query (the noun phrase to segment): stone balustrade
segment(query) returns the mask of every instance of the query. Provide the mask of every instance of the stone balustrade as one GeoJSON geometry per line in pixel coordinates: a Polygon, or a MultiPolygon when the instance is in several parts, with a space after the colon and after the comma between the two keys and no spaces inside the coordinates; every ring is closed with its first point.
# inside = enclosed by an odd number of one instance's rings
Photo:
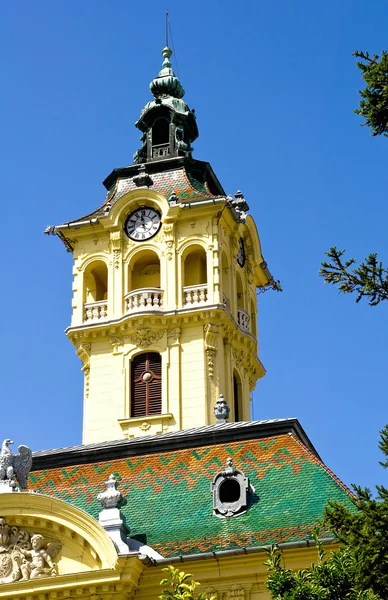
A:
{"type": "Polygon", "coordinates": [[[191,306],[200,305],[206,303],[208,298],[208,289],[207,284],[200,284],[202,285],[188,286],[183,287],[183,306],[188,307],[186,306],[191,306]]]}
{"type": "Polygon", "coordinates": [[[103,320],[107,318],[107,300],[102,300],[100,301],[92,302],[84,304],[84,322],[92,322],[103,320]]]}
{"type": "Polygon", "coordinates": [[[240,308],[238,308],[237,311],[237,321],[239,326],[243,331],[247,331],[249,332],[250,321],[250,317],[247,312],[240,308]]]}
{"type": "Polygon", "coordinates": [[[163,291],[159,288],[143,288],[127,293],[125,297],[125,308],[126,312],[140,311],[149,309],[152,310],[156,310],[162,308],[163,302],[163,291]]]}

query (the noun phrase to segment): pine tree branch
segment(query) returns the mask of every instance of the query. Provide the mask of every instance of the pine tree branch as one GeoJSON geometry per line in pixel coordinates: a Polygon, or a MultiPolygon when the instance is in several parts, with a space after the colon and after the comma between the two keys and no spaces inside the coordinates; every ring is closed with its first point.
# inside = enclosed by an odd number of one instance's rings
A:
{"type": "Polygon", "coordinates": [[[381,302],[388,299],[388,272],[377,258],[377,254],[370,254],[360,265],[355,268],[351,268],[356,262],[355,258],[343,261],[344,250],[339,250],[335,247],[331,247],[329,251],[324,254],[331,260],[322,262],[319,274],[324,280],[325,283],[329,283],[338,286],[339,292],[346,293],[357,293],[356,304],[363,298],[367,298],[370,306],[375,306],[381,302]]]}

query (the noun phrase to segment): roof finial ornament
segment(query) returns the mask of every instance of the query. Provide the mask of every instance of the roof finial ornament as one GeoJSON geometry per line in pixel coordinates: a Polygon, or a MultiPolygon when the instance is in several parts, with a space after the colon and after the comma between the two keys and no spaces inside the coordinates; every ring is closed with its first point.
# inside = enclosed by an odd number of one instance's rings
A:
{"type": "Polygon", "coordinates": [[[229,416],[230,411],[230,407],[227,404],[222,393],[220,395],[214,407],[214,414],[217,420],[216,424],[219,424],[226,423],[229,416]]]}

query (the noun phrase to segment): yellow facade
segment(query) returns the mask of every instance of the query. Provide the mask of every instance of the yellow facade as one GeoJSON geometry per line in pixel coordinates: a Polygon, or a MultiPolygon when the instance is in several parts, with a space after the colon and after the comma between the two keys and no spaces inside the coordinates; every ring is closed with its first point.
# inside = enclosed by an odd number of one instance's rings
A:
{"type": "MultiPolygon", "coordinates": [[[[62,548],[58,562],[56,576],[13,583],[1,583],[0,588],[0,598],[11,600],[62,600],[68,598],[84,598],[88,600],[129,600],[135,597],[139,600],[155,600],[161,593],[160,581],[164,575],[161,569],[175,559],[161,561],[156,565],[149,559],[134,552],[123,556],[118,555],[112,541],[102,527],[85,512],[54,498],[37,494],[5,494],[0,494],[0,513],[9,525],[25,531],[42,534],[47,539],[61,542],[62,548]]],[[[216,596],[217,600],[269,600],[270,596],[265,588],[267,572],[263,562],[265,558],[264,550],[252,550],[248,554],[240,553],[188,558],[178,568],[194,575],[201,583],[200,590],[216,596]]],[[[301,543],[301,548],[284,549],[283,554],[286,568],[298,569],[315,560],[316,550],[301,543]]]]}
{"type": "Polygon", "coordinates": [[[95,222],[87,221],[73,227],[67,234],[74,249],[73,314],[67,333],[82,361],[85,377],[83,443],[88,443],[200,426],[214,423],[213,407],[221,392],[232,407],[231,420],[235,419],[238,405],[238,420],[250,420],[250,395],[258,380],[265,372],[258,355],[256,288],[267,285],[272,280],[262,256],[259,239],[253,219],[249,215],[245,222],[237,221],[226,207],[224,198],[189,206],[170,205],[164,197],[152,190],[142,188],[123,195],[113,206],[108,215],[95,222]],[[129,377],[132,358],[145,350],[160,353],[162,360],[162,414],[133,419],[130,413],[130,392],[129,377]],[[123,226],[129,213],[142,207],[155,208],[162,214],[162,224],[158,234],[148,241],[134,242],[124,233],[123,226]],[[247,260],[242,268],[237,261],[240,237],[243,241],[247,260]],[[236,391],[233,385],[233,376],[237,382],[237,401],[233,402],[236,391]]]}

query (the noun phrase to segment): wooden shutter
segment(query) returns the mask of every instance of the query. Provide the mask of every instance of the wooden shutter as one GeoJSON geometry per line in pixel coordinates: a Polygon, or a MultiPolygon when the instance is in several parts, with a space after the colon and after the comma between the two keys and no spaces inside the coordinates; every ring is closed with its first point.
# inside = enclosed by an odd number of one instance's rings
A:
{"type": "Polygon", "coordinates": [[[131,365],[131,417],[138,417],[156,414],[161,414],[162,407],[161,400],[161,358],[159,354],[154,352],[140,354],[134,358],[131,365]]]}

